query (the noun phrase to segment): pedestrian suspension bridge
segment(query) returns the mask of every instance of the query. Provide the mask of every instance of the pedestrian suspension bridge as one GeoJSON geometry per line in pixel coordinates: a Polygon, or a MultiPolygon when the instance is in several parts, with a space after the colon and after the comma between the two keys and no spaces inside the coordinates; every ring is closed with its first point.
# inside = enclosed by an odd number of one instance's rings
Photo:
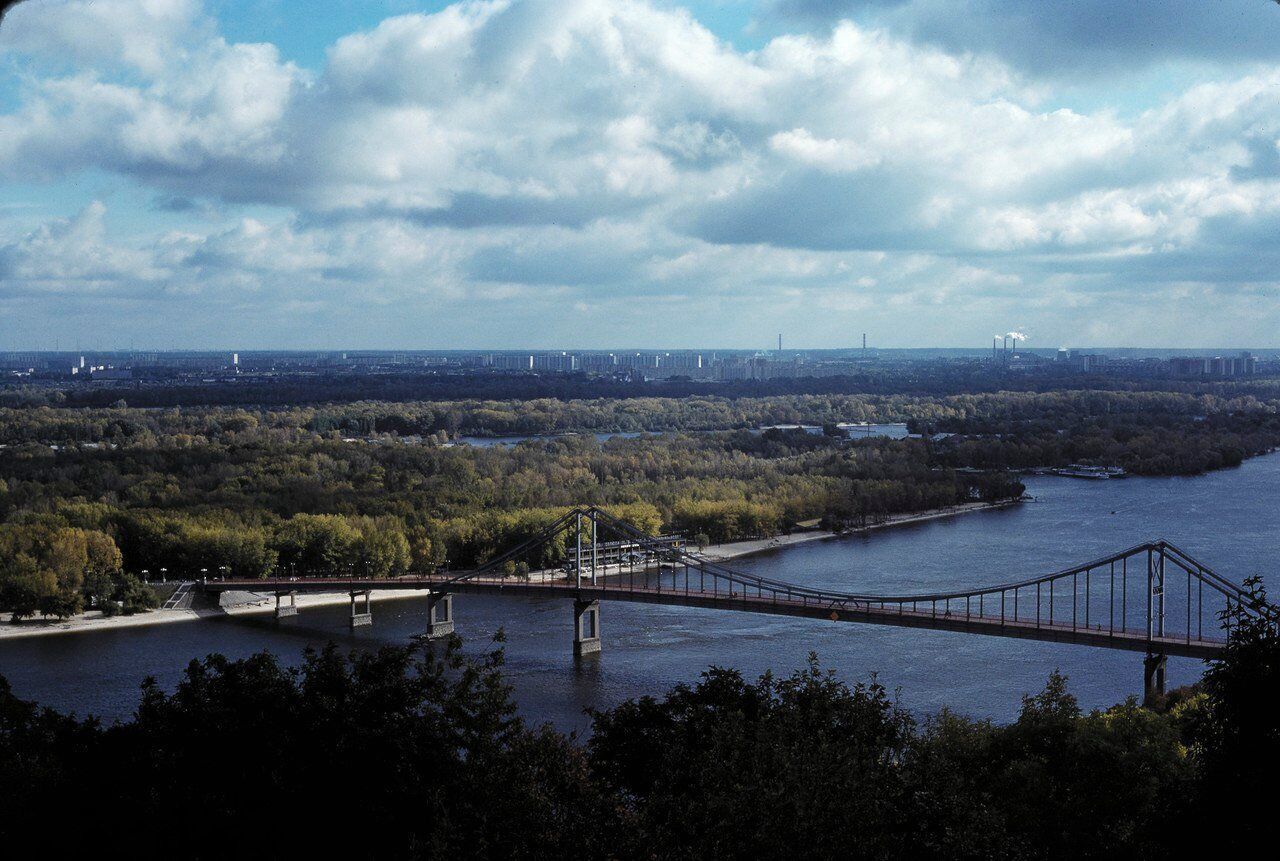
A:
{"type": "Polygon", "coordinates": [[[616,600],[957,632],[1119,649],[1144,653],[1145,693],[1163,692],[1166,657],[1214,658],[1225,648],[1232,619],[1260,615],[1275,619],[1279,611],[1163,539],[1149,542],[1058,571],[1000,584],[953,591],[902,595],[863,594],[811,587],[745,573],[696,552],[670,536],[654,537],[596,507],[574,508],[519,545],[473,569],[385,579],[323,576],[206,580],[198,585],[206,594],[234,590],[275,593],[277,618],[297,614],[297,593],[347,591],[351,597],[351,626],[371,625],[370,593],[383,590],[414,590],[428,593],[427,638],[453,633],[453,594],[478,592],[559,596],[574,600],[574,653],[579,656],[600,652],[600,602],[616,600]]]}

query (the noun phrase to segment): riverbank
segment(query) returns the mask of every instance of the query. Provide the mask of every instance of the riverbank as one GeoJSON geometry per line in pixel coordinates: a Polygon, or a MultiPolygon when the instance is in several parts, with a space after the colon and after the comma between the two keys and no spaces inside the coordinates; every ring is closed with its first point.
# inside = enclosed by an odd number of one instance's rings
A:
{"type": "MultiPolygon", "coordinates": [[[[106,631],[232,616],[267,614],[275,610],[275,596],[261,593],[226,593],[218,608],[192,609],[159,609],[129,616],[109,616],[93,611],[62,620],[29,619],[13,624],[8,613],[0,614],[0,640],[69,633],[106,631]]],[[[709,560],[719,562],[787,548],[795,545],[982,511],[997,509],[1019,504],[1022,499],[999,503],[969,503],[921,512],[891,516],[865,527],[840,533],[822,530],[800,532],[767,538],[709,546],[700,553],[709,560]]],[[[351,599],[346,591],[296,595],[298,609],[345,604],[351,599]]],[[[421,597],[422,593],[411,591],[373,592],[370,597],[373,603],[421,597]]]]}
{"type": "MultiPolygon", "coordinates": [[[[128,616],[105,616],[99,612],[93,611],[62,620],[27,619],[15,624],[10,621],[10,614],[0,614],[0,640],[35,636],[82,632],[95,632],[235,616],[273,613],[275,608],[274,594],[246,593],[229,593],[232,601],[216,608],[198,609],[159,609],[128,616]]],[[[299,609],[348,603],[350,599],[346,591],[332,593],[302,594],[296,595],[296,605],[299,609]]],[[[419,597],[424,593],[412,591],[373,592],[370,597],[373,603],[419,597]]]]}

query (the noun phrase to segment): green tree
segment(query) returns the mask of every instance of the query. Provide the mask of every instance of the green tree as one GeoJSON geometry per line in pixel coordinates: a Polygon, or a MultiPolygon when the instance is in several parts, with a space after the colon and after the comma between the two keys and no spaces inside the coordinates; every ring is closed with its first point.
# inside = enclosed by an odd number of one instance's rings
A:
{"type": "Polygon", "coordinates": [[[332,574],[346,571],[355,560],[354,550],[361,535],[346,518],[335,515],[320,515],[298,514],[283,523],[275,534],[274,545],[281,565],[290,571],[312,574],[332,574]]]}
{"type": "MultiPolygon", "coordinates": [[[[1267,603],[1267,593],[1260,578],[1254,577],[1244,581],[1252,596],[1244,605],[1235,605],[1224,618],[1230,624],[1228,644],[1223,654],[1211,661],[1201,684],[1207,698],[1208,712],[1203,721],[1197,722],[1195,735],[1202,760],[1202,778],[1199,801],[1205,827],[1229,815],[1233,820],[1261,826],[1269,821],[1275,776],[1280,770],[1280,715],[1274,706],[1273,695],[1280,680],[1280,622],[1275,608],[1267,603]]],[[[1242,849],[1249,845],[1251,829],[1243,829],[1224,836],[1224,846],[1242,849]]]]}

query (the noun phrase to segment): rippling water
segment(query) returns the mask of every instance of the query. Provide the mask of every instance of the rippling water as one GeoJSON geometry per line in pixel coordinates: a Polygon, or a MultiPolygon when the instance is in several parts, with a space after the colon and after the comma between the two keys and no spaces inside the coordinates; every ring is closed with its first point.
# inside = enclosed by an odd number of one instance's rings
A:
{"type": "MultiPolygon", "coordinates": [[[[570,731],[588,728],[582,709],[664,690],[678,682],[692,682],[709,665],[733,666],[752,676],[770,668],[783,673],[803,664],[810,650],[852,682],[877,677],[914,710],[934,711],[946,704],[963,713],[1004,720],[1016,715],[1021,695],[1036,692],[1054,667],[1070,675],[1072,689],[1087,707],[1106,706],[1141,691],[1141,654],[1077,646],[685,608],[607,603],[602,610],[604,653],[575,666],[571,653],[572,609],[566,600],[506,596],[459,595],[454,599],[457,627],[471,651],[481,651],[499,627],[507,632],[508,674],[524,714],[570,731]]],[[[798,546],[732,563],[741,569],[782,579],[861,592],[923,591],[990,583],[1057,569],[1162,536],[1236,582],[1258,572],[1276,590],[1277,574],[1265,566],[1280,556],[1280,532],[1274,527],[1280,492],[1280,454],[1247,461],[1242,467],[1199,477],[1094,482],[1045,477],[1026,481],[1037,501],[1025,505],[798,546]]],[[[94,633],[67,634],[0,642],[0,669],[19,695],[65,710],[122,719],[132,712],[142,677],[152,675],[169,688],[177,682],[188,659],[214,652],[240,657],[265,648],[294,661],[304,647],[333,640],[351,647],[403,642],[422,628],[425,600],[412,598],[374,604],[374,628],[349,632],[346,606],[306,609],[296,620],[228,619],[94,633]]],[[[1169,659],[1170,685],[1194,681],[1203,664],[1190,659],[1169,659]]]]}

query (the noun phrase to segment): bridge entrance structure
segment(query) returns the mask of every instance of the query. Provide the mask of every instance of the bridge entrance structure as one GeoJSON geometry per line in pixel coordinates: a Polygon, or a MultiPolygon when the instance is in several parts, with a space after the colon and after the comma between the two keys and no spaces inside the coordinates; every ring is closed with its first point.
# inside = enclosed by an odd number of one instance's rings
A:
{"type": "Polygon", "coordinates": [[[472,569],[382,579],[351,577],[300,577],[259,580],[207,580],[200,587],[207,592],[245,590],[289,596],[299,592],[351,592],[353,626],[371,622],[367,593],[384,590],[416,590],[430,593],[427,636],[453,632],[452,594],[474,592],[522,593],[570,598],[574,604],[574,652],[580,656],[600,652],[600,602],[619,600],[979,634],[1127,650],[1144,653],[1144,694],[1163,692],[1165,661],[1169,655],[1211,659],[1225,648],[1231,622],[1242,614],[1277,618],[1278,611],[1165,540],[1152,541],[1055,572],[989,586],[943,592],[900,595],[863,594],[806,586],[742,572],[707,557],[670,536],[654,537],[595,506],[571,510],[508,551],[472,569]],[[356,596],[366,596],[363,612],[357,612],[356,596]]]}

